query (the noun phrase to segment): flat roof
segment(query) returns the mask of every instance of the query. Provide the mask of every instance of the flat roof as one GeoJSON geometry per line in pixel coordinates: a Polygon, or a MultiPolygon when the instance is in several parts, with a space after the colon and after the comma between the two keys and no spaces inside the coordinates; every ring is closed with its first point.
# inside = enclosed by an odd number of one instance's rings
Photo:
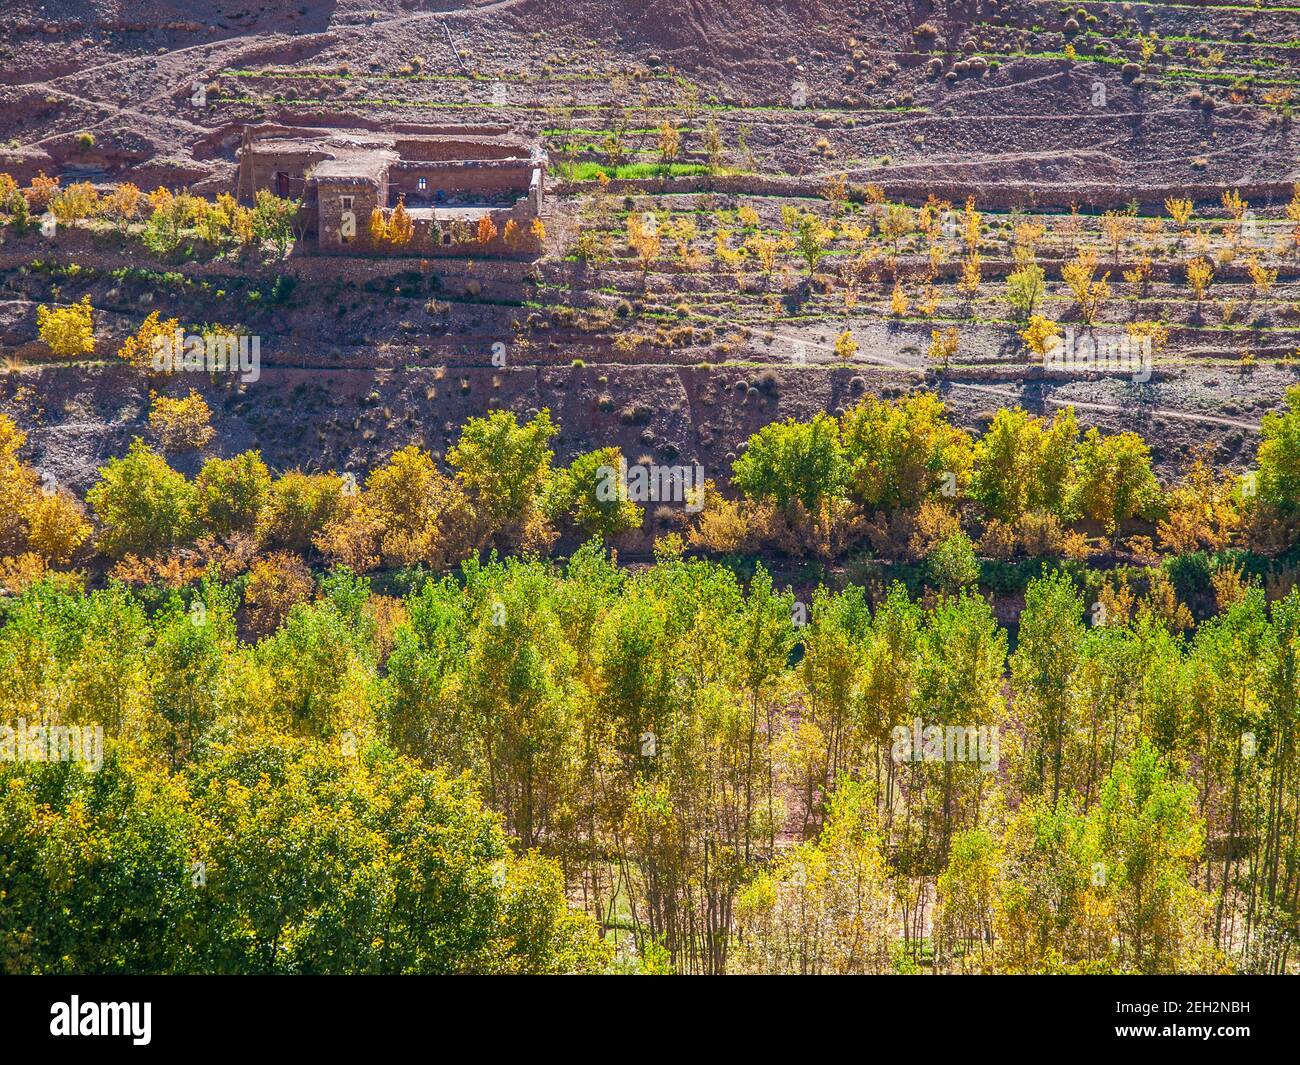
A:
{"type": "Polygon", "coordinates": [[[509,205],[502,204],[492,205],[467,205],[440,207],[406,207],[407,211],[414,220],[449,222],[476,219],[497,211],[509,209],[509,205]]]}
{"type": "Polygon", "coordinates": [[[307,178],[340,180],[345,179],[361,179],[378,181],[388,166],[393,162],[394,156],[390,151],[377,150],[365,152],[349,152],[339,157],[322,160],[310,168],[307,173],[307,178]]]}
{"type": "Polygon", "coordinates": [[[247,150],[283,150],[287,147],[308,150],[322,147],[393,149],[400,143],[412,145],[460,143],[470,147],[478,145],[519,150],[526,157],[533,153],[531,142],[518,136],[494,134],[441,132],[433,133],[318,127],[283,127],[261,128],[255,126],[250,128],[251,135],[247,150]]]}

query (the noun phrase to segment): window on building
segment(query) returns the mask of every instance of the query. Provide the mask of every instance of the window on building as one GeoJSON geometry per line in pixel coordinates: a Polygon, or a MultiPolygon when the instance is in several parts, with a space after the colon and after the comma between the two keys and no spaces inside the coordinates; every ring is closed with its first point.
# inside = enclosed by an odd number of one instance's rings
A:
{"type": "Polygon", "coordinates": [[[441,242],[445,245],[450,245],[452,241],[452,235],[450,231],[444,230],[441,234],[441,242]]]}
{"type": "Polygon", "coordinates": [[[343,196],[341,199],[342,210],[352,210],[354,203],[354,197],[350,196],[343,196]]]}
{"type": "Polygon", "coordinates": [[[424,177],[419,177],[417,180],[417,186],[418,190],[423,191],[427,190],[427,179],[424,177]]]}

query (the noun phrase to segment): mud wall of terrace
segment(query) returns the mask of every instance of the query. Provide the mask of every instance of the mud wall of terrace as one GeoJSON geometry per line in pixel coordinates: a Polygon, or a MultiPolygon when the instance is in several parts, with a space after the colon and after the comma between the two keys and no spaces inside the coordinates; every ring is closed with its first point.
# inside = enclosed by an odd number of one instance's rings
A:
{"type": "Polygon", "coordinates": [[[281,261],[267,261],[237,257],[187,262],[180,266],[145,256],[136,242],[124,243],[120,237],[76,229],[62,229],[52,241],[36,233],[7,240],[0,248],[0,272],[29,268],[35,259],[106,272],[121,269],[150,269],[162,272],[180,269],[187,277],[214,281],[236,277],[261,283],[283,275],[311,284],[336,282],[360,286],[413,273],[437,273],[444,293],[457,298],[472,289],[476,297],[486,301],[515,301],[532,264],[519,258],[484,259],[473,244],[467,256],[464,248],[440,256],[439,271],[431,268],[432,256],[400,253],[351,254],[346,256],[295,254],[281,261]]]}
{"type": "MultiPolygon", "coordinates": [[[[1225,187],[1238,188],[1242,196],[1256,206],[1285,204],[1293,194],[1291,182],[1181,184],[1174,186],[1149,186],[1073,183],[1066,186],[1028,183],[1002,184],[897,178],[876,171],[866,176],[849,172],[850,186],[874,183],[883,188],[888,196],[922,204],[931,194],[958,204],[972,194],[980,207],[1010,210],[1014,208],[1068,211],[1073,203],[1084,209],[1116,209],[1128,206],[1135,198],[1145,211],[1162,211],[1165,198],[1186,196],[1198,204],[1217,204],[1225,187]]],[[[723,194],[817,198],[823,193],[824,180],[737,175],[701,176],[612,180],[607,187],[609,192],[624,195],[665,192],[686,194],[708,192],[723,194]]],[[[596,191],[596,181],[562,182],[554,190],[559,194],[596,191]]]]}

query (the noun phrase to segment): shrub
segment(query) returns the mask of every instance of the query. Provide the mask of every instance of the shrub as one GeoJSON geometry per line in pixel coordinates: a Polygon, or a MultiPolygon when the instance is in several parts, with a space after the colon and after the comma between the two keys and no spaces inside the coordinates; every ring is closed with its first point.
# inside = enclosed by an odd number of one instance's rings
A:
{"type": "Polygon", "coordinates": [[[24,190],[24,194],[28,207],[33,211],[44,211],[59,188],[58,180],[48,176],[42,171],[34,177],[28,189],[24,190]]]}
{"type": "Polygon", "coordinates": [[[192,389],[186,397],[173,398],[151,392],[150,426],[157,435],[164,452],[172,453],[203,449],[216,434],[210,423],[211,411],[203,397],[192,389]]]}
{"type": "Polygon", "coordinates": [[[552,514],[562,510],[582,533],[608,539],[643,525],[644,509],[628,498],[628,486],[625,478],[626,466],[622,451],[617,447],[607,447],[581,455],[561,474],[556,477],[552,514]]]}
{"type": "Polygon", "coordinates": [[[36,310],[39,336],[50,348],[54,355],[62,357],[74,357],[93,354],[95,342],[90,301],[88,295],[79,303],[64,307],[38,306],[36,310]]]}
{"type": "Polygon", "coordinates": [[[719,493],[714,482],[708,481],[705,485],[704,505],[695,524],[688,531],[687,538],[691,546],[719,554],[735,554],[747,550],[752,541],[749,516],[743,504],[726,498],[719,493]]]}
{"type": "Polygon", "coordinates": [[[344,494],[345,480],[334,474],[309,474],[294,470],[286,473],[273,482],[264,516],[261,537],[266,546],[283,548],[305,554],[312,549],[314,539],[339,512],[344,494]]]}
{"type": "Polygon", "coordinates": [[[169,253],[178,248],[184,238],[185,230],[194,224],[202,201],[187,193],[174,194],[166,188],[159,187],[149,194],[147,199],[151,212],[141,235],[142,242],[152,251],[160,255],[169,253]]]}
{"type": "Polygon", "coordinates": [[[141,192],[137,186],[129,182],[124,182],[114,187],[113,191],[104,199],[101,205],[102,213],[117,219],[120,228],[124,231],[129,224],[137,218],[140,210],[141,192]]]}
{"type": "Polygon", "coordinates": [[[175,345],[175,338],[180,329],[179,320],[174,318],[163,320],[156,309],[148,315],[133,335],[126,339],[118,351],[118,356],[140,371],[151,372],[157,364],[156,359],[163,344],[175,345]]]}
{"type": "Polygon", "coordinates": [[[189,541],[196,528],[197,494],[192,484],[137,437],[132,443],[125,457],[111,459],[100,471],[100,480],[87,492],[87,499],[101,526],[99,545],[110,557],[120,557],[128,553],[146,556],[156,554],[189,541]]]}
{"type": "Polygon", "coordinates": [[[979,559],[975,559],[975,546],[965,532],[957,532],[939,542],[926,559],[926,572],[939,588],[954,595],[967,585],[979,580],[979,559]]]}
{"type": "Polygon", "coordinates": [[[212,458],[205,462],[195,481],[199,519],[208,532],[225,537],[238,533],[251,534],[256,531],[270,500],[272,482],[270,473],[257,450],[244,452],[230,459],[212,458]]]}
{"type": "Polygon", "coordinates": [[[71,225],[79,221],[93,217],[100,210],[98,191],[88,182],[77,182],[59,190],[51,196],[49,204],[50,210],[60,224],[71,225]]]}
{"type": "Polygon", "coordinates": [[[842,491],[845,477],[844,453],[840,441],[840,426],[833,417],[819,412],[810,422],[800,422],[793,419],[765,426],[749,440],[746,451],[733,465],[733,485],[752,499],[772,499],[778,506],[785,507],[797,499],[809,510],[814,510],[822,500],[833,497],[842,491]]]}
{"type": "Polygon", "coordinates": [[[276,552],[257,560],[251,568],[244,596],[249,612],[250,628],[259,636],[269,634],[278,628],[293,606],[311,599],[315,587],[310,570],[297,554],[286,552],[276,552]]]}
{"type": "Polygon", "coordinates": [[[866,508],[893,509],[916,509],[922,500],[944,492],[954,494],[961,490],[968,479],[971,461],[971,441],[966,433],[948,423],[943,403],[931,393],[922,393],[890,402],[868,397],[842,417],[842,442],[847,471],[848,497],[866,508]]]}

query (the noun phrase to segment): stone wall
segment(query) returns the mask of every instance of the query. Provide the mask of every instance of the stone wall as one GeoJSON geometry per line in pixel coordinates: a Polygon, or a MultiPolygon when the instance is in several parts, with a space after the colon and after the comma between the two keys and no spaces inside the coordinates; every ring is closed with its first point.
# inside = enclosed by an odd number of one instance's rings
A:
{"type": "Polygon", "coordinates": [[[271,152],[264,148],[254,152],[245,151],[241,157],[237,193],[240,203],[251,204],[258,189],[276,190],[276,172],[286,172],[289,176],[289,198],[305,198],[306,182],[306,172],[314,164],[330,157],[324,150],[289,150],[281,152],[271,152]]]}
{"type": "Polygon", "coordinates": [[[458,234],[456,227],[443,222],[435,223],[422,220],[416,221],[416,231],[412,246],[421,253],[437,257],[446,256],[484,255],[503,258],[534,258],[542,253],[542,248],[532,235],[531,226],[536,215],[527,197],[520,199],[513,207],[490,212],[487,216],[491,219],[499,235],[488,243],[478,243],[476,229],[470,241],[456,240],[465,235],[463,226],[458,234]],[[513,221],[518,230],[514,243],[508,243],[504,236],[508,224],[513,221]]]}
{"type": "Polygon", "coordinates": [[[471,161],[442,164],[433,162],[404,160],[391,165],[389,172],[393,199],[399,194],[405,194],[408,205],[418,202],[432,202],[439,192],[451,198],[463,196],[488,200],[512,199],[524,196],[529,188],[534,167],[526,160],[486,161],[471,161]],[[419,188],[419,178],[425,178],[426,188],[419,188]]]}
{"type": "Polygon", "coordinates": [[[325,253],[347,254],[369,246],[368,235],[370,218],[375,207],[387,201],[387,190],[365,181],[346,181],[328,182],[320,180],[317,189],[316,215],[317,223],[315,236],[318,249],[325,253]],[[351,232],[350,239],[345,231],[345,221],[351,232]],[[345,201],[350,198],[352,202],[350,210],[345,201]]]}
{"type": "MultiPolygon", "coordinates": [[[[456,225],[446,221],[417,217],[413,220],[414,234],[409,244],[398,248],[374,244],[369,237],[370,216],[376,201],[372,192],[367,199],[358,195],[354,205],[356,237],[347,243],[340,239],[341,213],[340,192],[332,190],[327,194],[322,190],[320,211],[321,229],[313,250],[318,255],[333,257],[363,254],[390,256],[417,256],[423,258],[476,258],[534,259],[544,250],[532,234],[531,227],[536,216],[530,197],[522,197],[511,207],[486,212],[497,231],[496,238],[484,244],[477,239],[477,222],[468,220],[456,225]],[[505,240],[506,225],[514,221],[517,236],[512,243],[505,240]]],[[[346,194],[361,191],[349,188],[346,194]]]]}
{"type": "Polygon", "coordinates": [[[444,162],[475,161],[512,161],[527,153],[525,146],[507,141],[469,140],[456,140],[443,137],[437,139],[415,138],[398,138],[394,146],[402,159],[415,162],[426,161],[444,162]]]}

